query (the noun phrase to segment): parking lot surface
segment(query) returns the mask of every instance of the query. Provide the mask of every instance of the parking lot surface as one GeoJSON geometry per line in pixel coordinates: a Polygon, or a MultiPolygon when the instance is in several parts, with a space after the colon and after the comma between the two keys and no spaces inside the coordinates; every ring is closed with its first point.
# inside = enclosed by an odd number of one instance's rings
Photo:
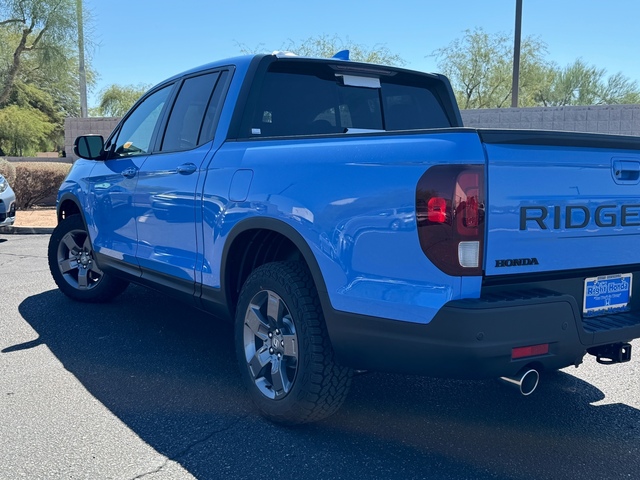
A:
{"type": "Polygon", "coordinates": [[[543,375],[539,389],[528,398],[496,381],[457,381],[372,373],[356,376],[349,399],[335,416],[316,424],[293,428],[274,426],[257,415],[241,386],[233,351],[231,326],[156,292],[133,286],[114,302],[103,305],[80,304],[64,298],[50,278],[46,258],[47,235],[0,235],[0,478],[60,479],[65,478],[162,479],[331,478],[354,479],[396,478],[417,479],[631,479],[640,477],[640,342],[636,341],[631,363],[603,367],[587,356],[583,366],[543,375]]]}

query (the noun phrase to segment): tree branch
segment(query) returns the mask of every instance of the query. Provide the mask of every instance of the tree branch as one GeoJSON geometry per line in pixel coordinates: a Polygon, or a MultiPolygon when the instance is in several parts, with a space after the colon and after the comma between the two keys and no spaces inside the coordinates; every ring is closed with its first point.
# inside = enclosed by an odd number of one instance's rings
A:
{"type": "Polygon", "coordinates": [[[16,19],[10,19],[2,21],[0,21],[0,26],[2,26],[13,23],[24,23],[22,19],[14,18],[16,19]]]}
{"type": "Polygon", "coordinates": [[[20,65],[21,56],[26,47],[26,43],[29,35],[32,31],[32,27],[23,29],[20,41],[13,55],[13,61],[8,71],[5,83],[0,92],[0,107],[2,107],[8,100],[16,78],[20,65]]]}
{"type": "Polygon", "coordinates": [[[24,50],[27,51],[31,51],[35,48],[42,38],[44,34],[48,28],[48,22],[38,34],[30,46],[25,46],[24,50]]]}

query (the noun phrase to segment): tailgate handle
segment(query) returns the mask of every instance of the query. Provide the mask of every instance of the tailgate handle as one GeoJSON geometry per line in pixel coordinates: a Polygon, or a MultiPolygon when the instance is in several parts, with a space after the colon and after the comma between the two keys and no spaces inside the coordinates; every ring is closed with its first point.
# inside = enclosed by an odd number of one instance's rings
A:
{"type": "Polygon", "coordinates": [[[630,160],[613,160],[612,165],[612,172],[615,182],[621,184],[637,184],[640,180],[640,161],[630,160]]]}

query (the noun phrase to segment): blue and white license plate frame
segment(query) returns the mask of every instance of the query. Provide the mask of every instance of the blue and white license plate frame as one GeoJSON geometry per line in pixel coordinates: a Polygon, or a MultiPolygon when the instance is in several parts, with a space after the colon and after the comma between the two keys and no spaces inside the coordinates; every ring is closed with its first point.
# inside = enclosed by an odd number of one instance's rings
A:
{"type": "Polygon", "coordinates": [[[632,290],[633,274],[630,273],[618,274],[586,278],[584,282],[583,316],[592,316],[618,312],[628,310],[628,306],[631,299],[632,290]]]}

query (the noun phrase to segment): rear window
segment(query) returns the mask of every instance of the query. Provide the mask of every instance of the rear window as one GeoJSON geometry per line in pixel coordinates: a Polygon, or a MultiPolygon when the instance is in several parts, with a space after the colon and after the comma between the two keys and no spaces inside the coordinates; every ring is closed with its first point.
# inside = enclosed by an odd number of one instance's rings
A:
{"type": "Polygon", "coordinates": [[[276,61],[270,67],[253,102],[254,108],[243,123],[243,136],[260,137],[351,133],[366,131],[392,131],[451,127],[450,122],[433,87],[438,81],[425,75],[391,71],[378,76],[372,73],[349,73],[350,76],[357,75],[355,82],[346,80],[343,74],[326,63],[315,63],[276,61]],[[356,80],[364,77],[362,83],[356,80]]]}

